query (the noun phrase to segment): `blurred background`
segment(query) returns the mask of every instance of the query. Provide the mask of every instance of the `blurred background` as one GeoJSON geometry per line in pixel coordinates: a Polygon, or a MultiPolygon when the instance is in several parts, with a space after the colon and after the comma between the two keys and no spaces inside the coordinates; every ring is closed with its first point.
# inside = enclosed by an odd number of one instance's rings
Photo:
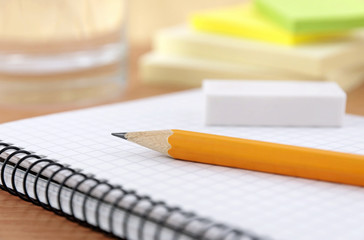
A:
{"type": "Polygon", "coordinates": [[[364,108],[362,104],[364,73],[364,54],[357,54],[364,51],[364,30],[358,29],[348,32],[342,30],[328,33],[299,34],[288,31],[256,11],[251,5],[253,1],[233,0],[187,0],[183,1],[171,0],[32,0],[0,0],[0,110],[6,113],[1,116],[1,122],[49,113],[144,97],[198,87],[204,78],[232,79],[271,79],[335,81],[350,93],[348,102],[357,102],[348,106],[350,112],[359,112],[364,108]],[[300,40],[309,41],[301,44],[300,40]]]}
{"type": "Polygon", "coordinates": [[[173,0],[155,0],[151,1],[145,0],[131,0],[129,6],[130,4],[129,40],[135,44],[149,44],[157,30],[168,27],[184,23],[190,14],[200,10],[209,9],[226,6],[244,3],[246,0],[187,0],[183,1],[173,0]]]}
{"type": "Polygon", "coordinates": [[[138,0],[134,1],[120,0],[51,0],[16,0],[12,1],[0,0],[0,106],[12,109],[21,109],[28,112],[30,108],[36,111],[52,111],[92,105],[112,101],[123,95],[123,91],[126,85],[133,85],[131,78],[135,79],[138,71],[135,60],[150,47],[152,38],[157,29],[177,24],[185,21],[189,13],[196,10],[210,7],[214,7],[239,1],[208,1],[204,0],[196,1],[154,1],[138,0]]]}

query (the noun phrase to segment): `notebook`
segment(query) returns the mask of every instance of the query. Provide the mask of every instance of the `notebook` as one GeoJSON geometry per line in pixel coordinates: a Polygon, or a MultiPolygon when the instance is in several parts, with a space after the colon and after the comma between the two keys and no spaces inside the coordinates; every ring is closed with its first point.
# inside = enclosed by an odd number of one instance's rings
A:
{"type": "Polygon", "coordinates": [[[161,154],[111,136],[110,133],[115,132],[174,128],[288,144],[360,154],[364,154],[364,117],[346,115],[343,128],[225,127],[207,127],[203,125],[203,95],[198,89],[145,99],[17,121],[0,125],[0,134],[3,141],[0,147],[2,188],[48,209],[117,236],[132,240],[174,239],[223,240],[256,240],[261,239],[294,240],[362,240],[364,236],[362,224],[364,220],[364,188],[304,179],[176,160],[166,157],[161,154]],[[7,141],[14,144],[6,146],[7,141]]]}

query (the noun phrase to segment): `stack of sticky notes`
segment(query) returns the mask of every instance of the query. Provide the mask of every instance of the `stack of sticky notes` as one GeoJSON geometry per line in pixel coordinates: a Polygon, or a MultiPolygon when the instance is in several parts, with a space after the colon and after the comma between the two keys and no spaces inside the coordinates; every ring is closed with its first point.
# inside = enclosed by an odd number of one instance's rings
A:
{"type": "Polygon", "coordinates": [[[348,90],[352,89],[364,82],[364,29],[364,8],[364,0],[255,0],[244,4],[199,12],[191,15],[188,25],[178,26],[159,31],[155,36],[154,40],[153,51],[143,56],[140,60],[140,70],[142,81],[149,83],[188,86],[200,86],[203,79],[209,78],[222,79],[293,80],[332,81],[338,83],[343,89],[348,90]]]}

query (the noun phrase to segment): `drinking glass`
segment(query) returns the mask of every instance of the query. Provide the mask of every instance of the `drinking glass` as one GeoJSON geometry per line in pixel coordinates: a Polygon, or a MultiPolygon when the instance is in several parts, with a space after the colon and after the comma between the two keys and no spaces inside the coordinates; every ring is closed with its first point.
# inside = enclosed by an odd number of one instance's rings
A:
{"type": "Polygon", "coordinates": [[[122,92],[126,76],[126,55],[127,51],[126,34],[126,20],[127,4],[126,0],[0,0],[0,105],[27,107],[45,107],[87,105],[109,100],[117,97],[122,92]]]}

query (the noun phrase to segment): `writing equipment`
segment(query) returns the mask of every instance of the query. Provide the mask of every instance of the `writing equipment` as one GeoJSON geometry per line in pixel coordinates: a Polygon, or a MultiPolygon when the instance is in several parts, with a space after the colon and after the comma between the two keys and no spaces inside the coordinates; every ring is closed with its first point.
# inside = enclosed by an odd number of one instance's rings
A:
{"type": "Polygon", "coordinates": [[[181,129],[275,143],[364,155],[364,118],[346,114],[342,128],[317,128],[305,127],[297,128],[275,127],[210,127],[203,124],[203,96],[200,90],[182,92],[128,102],[17,121],[0,125],[0,136],[3,141],[0,147],[0,182],[3,189],[16,193],[49,209],[119,237],[134,240],[192,239],[197,240],[233,239],[242,240],[264,239],[297,240],[363,240],[364,230],[360,225],[364,220],[364,189],[360,187],[225,167],[174,160],[162,154],[126,141],[122,144],[120,140],[109,134],[127,127],[129,131],[164,129],[181,129]],[[14,143],[5,149],[5,142],[14,143]]]}
{"type": "Polygon", "coordinates": [[[307,126],[338,127],[342,125],[345,113],[346,101],[346,94],[336,83],[330,82],[300,81],[281,81],[265,80],[261,81],[251,80],[204,80],[203,87],[205,107],[205,123],[209,125],[223,125],[278,126],[307,126]]]}
{"type": "Polygon", "coordinates": [[[180,130],[173,129],[169,130],[115,133],[113,135],[135,143],[170,156],[172,158],[197,162],[266,172],[312,179],[323,180],[333,182],[364,186],[364,156],[337,152],[279,144],[210,134],[180,130]]]}
{"type": "Polygon", "coordinates": [[[243,67],[245,64],[262,66],[265,69],[269,67],[286,71],[290,73],[295,73],[318,79],[327,78],[327,75],[334,71],[341,71],[349,67],[360,65],[364,65],[364,56],[356,53],[364,50],[364,31],[356,31],[339,39],[323,42],[301,45],[293,47],[276,45],[251,40],[244,38],[236,38],[217,34],[194,31],[185,26],[176,26],[158,31],[154,37],[153,47],[155,52],[160,54],[210,60],[226,63],[233,63],[238,64],[243,67]]]}
{"type": "Polygon", "coordinates": [[[318,2],[314,0],[298,0],[293,2],[288,0],[254,0],[254,6],[260,13],[281,27],[282,27],[293,33],[318,33],[334,31],[345,30],[362,27],[364,26],[364,5],[363,1],[357,0],[322,0],[318,2]]]}
{"type": "Polygon", "coordinates": [[[305,43],[327,40],[342,35],[342,33],[323,33],[307,34],[303,33],[295,34],[271,22],[256,11],[250,3],[246,4],[212,10],[210,10],[194,13],[189,19],[191,27],[199,31],[207,32],[251,39],[283,45],[295,45],[305,43]]]}

